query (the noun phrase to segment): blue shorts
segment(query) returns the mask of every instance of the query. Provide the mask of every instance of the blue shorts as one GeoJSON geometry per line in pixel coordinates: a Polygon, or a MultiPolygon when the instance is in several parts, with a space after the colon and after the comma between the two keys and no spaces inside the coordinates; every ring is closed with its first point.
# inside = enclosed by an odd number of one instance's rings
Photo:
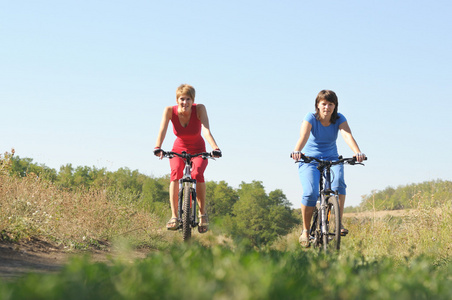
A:
{"type": "MultiPolygon", "coordinates": [[[[319,189],[320,171],[316,168],[318,164],[314,163],[306,163],[300,162],[298,167],[299,177],[303,188],[302,203],[303,205],[311,207],[315,206],[319,195],[319,189]]],[[[332,180],[331,187],[333,191],[338,191],[338,194],[345,195],[346,193],[346,186],[344,178],[344,168],[342,164],[331,167],[331,176],[332,180]]]]}

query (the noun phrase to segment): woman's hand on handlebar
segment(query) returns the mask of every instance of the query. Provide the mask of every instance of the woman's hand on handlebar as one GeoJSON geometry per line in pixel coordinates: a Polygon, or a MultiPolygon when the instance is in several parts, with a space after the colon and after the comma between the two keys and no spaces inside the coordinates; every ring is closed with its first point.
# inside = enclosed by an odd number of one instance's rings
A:
{"type": "Polygon", "coordinates": [[[360,163],[364,161],[365,159],[366,161],[366,156],[365,154],[360,152],[361,153],[357,153],[353,156],[357,159],[355,160],[360,163]]]}
{"type": "Polygon", "coordinates": [[[163,159],[164,155],[164,151],[159,147],[155,147],[153,153],[154,151],[154,155],[158,157],[160,158],[158,159],[163,159]]]}
{"type": "Polygon", "coordinates": [[[211,156],[215,158],[219,158],[222,157],[222,153],[221,150],[217,148],[218,149],[216,149],[211,152],[211,156]]]}
{"type": "Polygon", "coordinates": [[[301,151],[294,151],[291,153],[291,157],[296,161],[298,161],[302,160],[302,155],[301,151]]]}

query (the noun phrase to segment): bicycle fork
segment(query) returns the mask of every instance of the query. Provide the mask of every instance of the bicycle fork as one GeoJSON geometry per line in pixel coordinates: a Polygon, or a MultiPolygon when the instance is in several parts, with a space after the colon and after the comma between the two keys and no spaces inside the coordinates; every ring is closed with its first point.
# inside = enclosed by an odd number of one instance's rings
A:
{"type": "Polygon", "coordinates": [[[321,228],[320,229],[322,233],[322,235],[328,235],[327,220],[328,220],[327,215],[327,208],[328,204],[326,202],[325,195],[322,194],[320,198],[320,207],[319,211],[320,215],[321,228]]]}
{"type": "Polygon", "coordinates": [[[191,188],[190,187],[191,198],[192,206],[191,204],[192,211],[191,215],[192,227],[193,227],[197,226],[198,222],[198,216],[196,212],[197,210],[197,205],[196,186],[196,180],[193,180],[193,182],[191,188]]]}
{"type": "Polygon", "coordinates": [[[331,174],[330,169],[326,169],[321,176],[321,181],[319,183],[324,184],[324,188],[320,195],[320,211],[321,225],[321,229],[322,235],[327,236],[328,236],[328,223],[330,218],[329,213],[330,215],[330,211],[328,208],[329,203],[327,203],[327,196],[332,194],[331,193],[331,174]],[[325,180],[323,183],[323,179],[325,180]]]}
{"type": "Polygon", "coordinates": [[[178,217],[180,224],[182,224],[183,212],[183,181],[181,178],[179,181],[178,204],[178,217]]]}

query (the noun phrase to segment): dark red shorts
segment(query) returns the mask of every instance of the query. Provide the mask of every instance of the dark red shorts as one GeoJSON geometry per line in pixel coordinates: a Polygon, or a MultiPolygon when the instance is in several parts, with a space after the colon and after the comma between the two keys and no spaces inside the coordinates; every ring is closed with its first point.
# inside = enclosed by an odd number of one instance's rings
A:
{"type": "MultiPolygon", "coordinates": [[[[201,157],[197,157],[192,159],[192,178],[195,179],[199,183],[205,182],[204,176],[204,172],[208,164],[208,160],[201,157]]],[[[170,177],[171,181],[179,180],[183,177],[185,162],[182,158],[176,156],[170,159],[171,175],[170,177]]]]}

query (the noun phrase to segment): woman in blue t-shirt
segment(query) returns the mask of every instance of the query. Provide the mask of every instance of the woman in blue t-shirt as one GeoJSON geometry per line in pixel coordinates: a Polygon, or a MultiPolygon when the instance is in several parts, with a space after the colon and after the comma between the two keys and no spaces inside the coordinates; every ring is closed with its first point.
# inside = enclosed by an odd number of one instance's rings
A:
{"type": "MultiPolygon", "coordinates": [[[[327,90],[321,90],[317,96],[315,103],[316,112],[307,114],[302,123],[300,133],[300,137],[292,154],[293,160],[301,160],[301,152],[305,155],[327,160],[338,160],[338,154],[336,142],[339,130],[348,146],[352,149],[358,162],[362,162],[365,158],[365,154],[361,152],[352,134],[346,119],[343,115],[337,112],[338,108],[338,100],[336,95],[333,91],[327,90]]],[[[301,208],[303,220],[303,230],[300,236],[299,242],[304,247],[310,247],[308,232],[314,208],[316,204],[319,194],[319,185],[320,173],[315,164],[301,162],[299,165],[299,176],[302,184],[303,192],[301,208]]],[[[336,165],[331,168],[334,174],[332,185],[332,189],[338,191],[339,196],[340,212],[342,217],[344,207],[346,191],[346,185],[344,179],[343,165],[336,165]]],[[[341,235],[346,235],[349,231],[341,225],[341,235]]]]}

